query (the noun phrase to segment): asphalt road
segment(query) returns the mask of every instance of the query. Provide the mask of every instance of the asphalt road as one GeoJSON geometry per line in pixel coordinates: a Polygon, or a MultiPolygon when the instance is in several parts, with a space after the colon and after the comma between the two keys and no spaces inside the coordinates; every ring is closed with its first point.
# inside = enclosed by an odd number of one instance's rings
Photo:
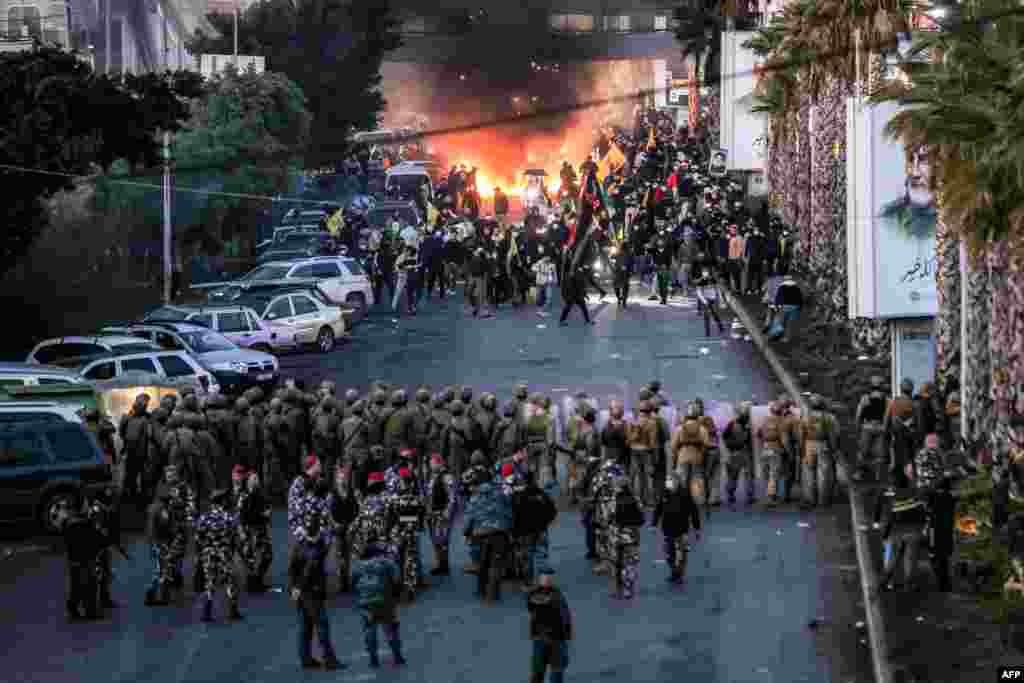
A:
{"type": "MultiPolygon", "coordinates": [[[[243,598],[244,624],[201,624],[193,593],[180,607],[152,609],[141,605],[151,570],[147,546],[128,538],[133,561],[116,560],[115,595],[124,604],[99,623],[67,625],[63,620],[62,557],[28,540],[0,559],[0,642],[5,643],[4,679],[18,682],[145,681],[174,683],[237,680],[252,682],[305,680],[509,683],[527,680],[530,648],[523,597],[508,584],[501,605],[484,609],[472,597],[475,578],[455,572],[401,612],[408,667],[397,671],[384,655],[382,670],[368,669],[357,616],[347,595],[331,601],[332,637],[347,670],[333,673],[298,670],[296,613],[282,592],[243,598]]],[[[826,624],[856,600],[856,588],[839,579],[838,563],[849,560],[825,541],[834,536],[836,508],[830,513],[742,508],[712,512],[704,540],[691,555],[690,584],[683,590],[667,585],[659,532],[643,529],[639,593],[632,605],[608,600],[606,579],[590,573],[577,512],[560,513],[551,533],[551,560],[574,613],[577,629],[567,681],[699,681],[706,683],[846,683],[850,669],[839,660],[856,642],[830,628],[807,629],[812,618],[826,624]]],[[[577,318],[567,329],[530,311],[501,311],[494,320],[463,318],[460,302],[424,304],[421,316],[396,322],[378,313],[356,329],[352,344],[328,356],[312,354],[284,359],[284,370],[311,381],[331,377],[342,387],[363,386],[377,378],[406,385],[466,383],[507,396],[515,382],[524,381],[543,391],[587,390],[597,397],[634,396],[640,385],[658,377],[677,401],[699,394],[708,399],[764,399],[779,392],[752,346],[729,339],[703,340],[703,325],[688,302],[658,308],[644,303],[621,313],[611,304],[597,309],[597,327],[584,327],[577,318]]],[[[275,513],[273,585],[285,587],[285,513],[275,513]]],[[[460,533],[454,534],[452,563],[459,568],[467,557],[460,533]]]]}

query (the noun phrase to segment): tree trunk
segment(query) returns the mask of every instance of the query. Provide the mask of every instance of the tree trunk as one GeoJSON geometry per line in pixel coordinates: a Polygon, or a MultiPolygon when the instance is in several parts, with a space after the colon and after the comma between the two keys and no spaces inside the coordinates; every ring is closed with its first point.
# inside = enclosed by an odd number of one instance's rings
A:
{"type": "Polygon", "coordinates": [[[945,388],[951,379],[959,383],[961,360],[961,307],[960,241],[949,226],[943,212],[940,191],[939,199],[936,241],[938,312],[936,323],[937,337],[936,341],[937,353],[936,377],[941,387],[945,388]]]}
{"type": "Polygon", "coordinates": [[[968,438],[972,440],[985,438],[991,433],[994,423],[990,391],[992,366],[989,338],[991,299],[990,278],[984,253],[969,258],[967,278],[967,351],[964,359],[967,371],[966,386],[962,387],[963,418],[967,428],[968,438]]]}
{"type": "Polygon", "coordinates": [[[856,318],[851,321],[851,344],[858,354],[864,355],[874,359],[887,359],[891,353],[891,334],[888,320],[864,318],[856,318]]]}
{"type": "Polygon", "coordinates": [[[796,114],[788,111],[785,115],[785,128],[779,135],[778,145],[780,152],[779,168],[780,172],[780,183],[779,190],[781,195],[782,213],[783,222],[791,228],[795,228],[797,221],[796,178],[797,169],[796,138],[796,114]]]}
{"type": "Polygon", "coordinates": [[[811,155],[810,114],[812,101],[808,94],[801,94],[797,117],[797,139],[794,178],[794,193],[796,202],[796,218],[794,226],[799,236],[798,250],[796,255],[799,269],[807,271],[810,265],[810,252],[813,242],[810,210],[811,200],[811,155]]]}
{"type": "Polygon", "coordinates": [[[846,273],[845,189],[846,175],[845,160],[842,150],[846,130],[846,89],[841,81],[829,80],[814,107],[814,126],[811,134],[810,221],[809,269],[817,291],[822,294],[820,315],[829,322],[846,319],[847,284],[846,273]],[[837,144],[841,154],[836,154],[837,144]]]}

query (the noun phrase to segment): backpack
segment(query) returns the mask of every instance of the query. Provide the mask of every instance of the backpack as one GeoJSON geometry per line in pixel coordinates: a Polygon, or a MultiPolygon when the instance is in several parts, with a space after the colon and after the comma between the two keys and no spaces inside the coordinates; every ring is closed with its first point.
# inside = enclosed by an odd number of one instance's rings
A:
{"type": "Polygon", "coordinates": [[[658,443],[658,421],[652,417],[641,417],[632,427],[630,437],[630,447],[634,449],[643,450],[656,450],[658,443]]]}
{"type": "Polygon", "coordinates": [[[781,441],[780,419],[776,416],[771,416],[763,422],[762,431],[763,441],[766,443],[777,443],[781,441]]]}
{"type": "Polygon", "coordinates": [[[616,500],[615,523],[617,526],[638,528],[643,526],[645,521],[644,515],[634,494],[630,490],[619,491],[616,500]]]}
{"type": "Polygon", "coordinates": [[[687,419],[682,426],[682,437],[681,441],[683,445],[692,446],[702,446],[703,442],[701,438],[701,424],[695,419],[687,419]]]}
{"type": "Polygon", "coordinates": [[[745,425],[740,423],[738,420],[734,420],[727,428],[724,435],[726,444],[730,451],[736,452],[744,450],[748,447],[750,440],[750,425],[749,421],[745,425]]]}
{"type": "Polygon", "coordinates": [[[513,497],[514,526],[517,535],[525,536],[541,533],[547,529],[557,515],[557,507],[549,495],[539,488],[529,487],[524,490],[516,493],[513,497]]]}

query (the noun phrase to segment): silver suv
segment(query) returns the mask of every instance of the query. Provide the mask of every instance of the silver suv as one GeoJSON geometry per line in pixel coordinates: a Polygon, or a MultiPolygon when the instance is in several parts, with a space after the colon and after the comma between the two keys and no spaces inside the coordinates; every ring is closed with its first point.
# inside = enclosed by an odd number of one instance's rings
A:
{"type": "Polygon", "coordinates": [[[147,314],[141,321],[142,323],[159,322],[189,322],[207,327],[223,335],[240,347],[268,353],[286,352],[297,350],[300,346],[297,335],[285,326],[274,325],[261,319],[251,307],[226,304],[224,305],[164,305],[147,314]]]}

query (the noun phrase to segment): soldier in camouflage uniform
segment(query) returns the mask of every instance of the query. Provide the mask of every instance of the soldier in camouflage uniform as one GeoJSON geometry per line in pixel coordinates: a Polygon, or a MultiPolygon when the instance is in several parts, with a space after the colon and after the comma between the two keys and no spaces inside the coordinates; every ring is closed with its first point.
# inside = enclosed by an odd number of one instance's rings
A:
{"type": "Polygon", "coordinates": [[[443,394],[439,393],[431,397],[431,403],[427,425],[427,435],[425,440],[424,447],[428,453],[442,453],[444,446],[444,438],[446,434],[446,430],[451,420],[451,416],[447,408],[443,394]]]}
{"type": "Polygon", "coordinates": [[[170,600],[170,593],[175,577],[174,554],[172,544],[184,521],[176,515],[172,502],[171,490],[166,483],[161,483],[157,488],[154,501],[149,507],[147,513],[147,534],[150,546],[150,554],[154,565],[153,576],[145,597],[145,606],[167,605],[170,600]]]}
{"type": "Polygon", "coordinates": [[[372,404],[366,408],[366,415],[370,428],[370,442],[371,446],[378,445],[384,446],[384,429],[387,418],[390,416],[390,409],[388,405],[388,395],[382,390],[376,390],[372,396],[372,404]]]}
{"type": "Polygon", "coordinates": [[[276,397],[270,400],[267,413],[262,426],[264,453],[264,479],[271,495],[280,498],[285,494],[286,483],[283,462],[287,454],[287,439],[286,435],[287,427],[283,418],[284,405],[280,398],[276,397]]]}
{"type": "Polygon", "coordinates": [[[825,398],[819,395],[813,395],[809,401],[810,413],[800,420],[800,441],[799,452],[801,457],[803,502],[807,506],[819,505],[826,507],[830,505],[836,469],[836,456],[839,452],[839,426],[834,416],[826,411],[825,398]]]}
{"type": "Polygon", "coordinates": [[[282,445],[284,450],[282,464],[286,482],[298,474],[300,465],[304,456],[310,452],[310,440],[311,432],[308,419],[306,398],[304,394],[295,388],[285,392],[284,400],[285,406],[283,417],[283,422],[286,428],[281,432],[284,438],[282,445]]]}
{"type": "Polygon", "coordinates": [[[632,600],[635,596],[640,561],[639,532],[644,523],[643,514],[639,507],[639,501],[632,491],[627,478],[612,477],[610,487],[615,491],[612,497],[610,522],[607,528],[607,535],[612,573],[610,577],[610,597],[632,600]],[[630,499],[636,503],[637,520],[626,520],[621,518],[623,499],[630,499]]]}
{"type": "Polygon", "coordinates": [[[707,502],[708,493],[706,489],[705,462],[706,453],[711,443],[710,436],[700,420],[700,410],[696,402],[692,401],[687,404],[687,413],[678,417],[678,427],[672,437],[671,450],[674,470],[689,489],[693,498],[700,504],[707,502]]]}
{"type": "Polygon", "coordinates": [[[594,572],[615,577],[622,572],[617,553],[622,544],[616,543],[615,524],[616,501],[620,483],[627,481],[627,474],[625,469],[613,460],[607,458],[595,477],[593,496],[596,506],[594,519],[599,560],[599,565],[594,572]]]}
{"type": "Polygon", "coordinates": [[[581,513],[581,522],[585,530],[586,558],[594,563],[598,561],[595,519],[596,505],[596,500],[594,496],[594,485],[597,475],[601,468],[602,460],[599,444],[594,450],[586,450],[582,460],[578,460],[577,471],[579,478],[577,490],[581,513]]]}
{"type": "Polygon", "coordinates": [[[359,506],[355,489],[346,469],[339,464],[335,469],[335,480],[330,503],[330,511],[336,533],[334,547],[340,592],[348,592],[351,588],[351,579],[350,566],[352,557],[351,546],[351,527],[359,512],[359,506]]]}
{"type": "Polygon", "coordinates": [[[486,392],[480,396],[478,408],[473,417],[475,424],[475,431],[479,438],[478,448],[485,449],[489,448],[496,432],[499,419],[497,412],[498,402],[494,393],[486,392]]]}
{"type": "Polygon", "coordinates": [[[341,423],[337,403],[333,396],[327,395],[317,407],[313,421],[313,453],[324,463],[326,471],[333,472],[340,458],[341,434],[341,423]]]}
{"type": "Polygon", "coordinates": [[[783,460],[785,451],[785,425],[783,421],[783,414],[785,407],[777,401],[771,404],[771,413],[756,431],[757,439],[760,445],[760,462],[761,478],[767,482],[767,493],[769,500],[769,504],[774,505],[778,502],[779,492],[779,487],[785,485],[785,481],[782,477],[783,460]]]}
{"type": "MultiPolygon", "coordinates": [[[[321,518],[330,521],[328,494],[330,486],[326,486],[327,491],[318,491],[319,486],[322,482],[322,463],[314,456],[308,456],[304,463],[304,470],[292,483],[289,489],[287,500],[289,529],[294,540],[301,541],[305,522],[311,514],[318,514],[321,518]]],[[[330,527],[323,532],[329,538],[332,532],[330,527]]]]}
{"type": "Polygon", "coordinates": [[[243,471],[244,487],[237,500],[237,511],[240,523],[241,554],[245,563],[248,575],[247,588],[248,592],[265,592],[270,587],[265,580],[273,560],[273,548],[271,534],[272,505],[262,490],[258,475],[255,471],[243,471]]]}
{"type": "Polygon", "coordinates": [[[145,500],[151,501],[159,484],[163,478],[164,469],[167,464],[167,454],[164,447],[167,431],[167,423],[170,414],[161,407],[154,410],[151,414],[150,429],[150,442],[147,448],[148,456],[144,472],[145,500]]]}
{"type": "Polygon", "coordinates": [[[628,468],[629,464],[628,431],[628,424],[625,419],[624,404],[618,400],[613,400],[609,406],[609,419],[608,423],[601,432],[601,443],[604,450],[605,457],[617,462],[624,469],[628,468]]]}
{"type": "Polygon", "coordinates": [[[747,489],[747,504],[753,504],[755,500],[755,491],[756,471],[753,458],[753,436],[751,420],[752,403],[742,402],[736,405],[736,418],[731,421],[723,432],[723,441],[728,450],[726,469],[728,477],[726,487],[729,505],[736,505],[736,491],[741,474],[746,477],[747,489]]]}
{"type": "Polygon", "coordinates": [[[405,591],[404,597],[410,601],[415,599],[416,589],[420,582],[419,534],[425,523],[426,509],[412,469],[408,467],[404,467],[399,470],[400,481],[397,493],[388,497],[387,505],[388,523],[392,545],[396,550],[398,561],[402,571],[402,581],[405,591]]]}
{"type": "MultiPolygon", "coordinates": [[[[501,578],[504,572],[510,556],[508,537],[513,525],[513,515],[511,499],[495,481],[484,481],[467,506],[463,533],[467,540],[474,539],[481,547],[481,559],[478,574],[477,596],[484,602],[494,602],[500,599],[501,578]]],[[[502,475],[511,477],[513,473],[513,464],[507,463],[502,466],[502,475]]]]}
{"type": "Polygon", "coordinates": [[[215,593],[222,585],[225,589],[227,602],[227,618],[232,621],[240,620],[242,616],[239,610],[239,599],[238,590],[235,584],[234,557],[236,553],[238,538],[238,519],[227,507],[229,495],[227,490],[219,489],[211,495],[211,508],[199,518],[196,529],[196,541],[197,555],[203,566],[205,579],[205,589],[202,621],[212,622],[213,598],[215,593]]]}
{"type": "Polygon", "coordinates": [[[551,460],[550,446],[552,442],[551,437],[551,419],[544,408],[544,397],[536,393],[531,396],[529,401],[523,410],[527,455],[531,476],[543,487],[551,480],[557,479],[551,460]]]}
{"type": "Polygon", "coordinates": [[[366,478],[369,472],[368,466],[370,443],[370,427],[365,415],[365,402],[359,399],[351,406],[350,413],[341,423],[339,437],[341,441],[340,454],[343,463],[357,490],[361,493],[365,491],[366,483],[366,478]]]}
{"type": "Polygon", "coordinates": [[[230,410],[228,398],[222,395],[215,395],[207,398],[205,414],[207,428],[219,447],[219,452],[213,464],[216,488],[225,488],[230,485],[232,469],[235,463],[235,419],[234,412],[230,410]]]}
{"type": "Polygon", "coordinates": [[[862,396],[858,405],[855,418],[858,430],[859,441],[858,448],[859,469],[857,473],[857,479],[862,479],[867,475],[873,476],[879,483],[884,480],[882,476],[887,457],[884,422],[887,404],[884,385],[884,379],[876,374],[870,378],[870,391],[862,396]]]}
{"type": "Polygon", "coordinates": [[[393,464],[385,470],[385,492],[392,496],[397,495],[402,487],[402,477],[400,473],[402,469],[409,469],[412,473],[417,489],[419,482],[413,467],[414,463],[414,452],[410,449],[402,449],[399,453],[393,464]]]}
{"type": "Polygon", "coordinates": [[[515,385],[513,392],[513,397],[510,403],[517,417],[522,420],[523,409],[529,400],[529,390],[528,385],[522,383],[515,385]]]}
{"type": "Polygon", "coordinates": [[[470,386],[464,385],[459,387],[458,394],[458,398],[466,407],[466,413],[469,418],[475,422],[476,420],[477,406],[474,402],[474,389],[470,386]]]}
{"type": "Polygon", "coordinates": [[[439,453],[441,449],[429,450],[428,441],[431,435],[431,419],[432,415],[431,396],[429,388],[422,386],[415,393],[415,402],[410,409],[413,421],[413,431],[415,438],[415,449],[418,455],[418,469],[417,473],[424,481],[429,475],[428,453],[439,453]]]}
{"type": "Polygon", "coordinates": [[[181,478],[179,468],[173,464],[167,466],[165,470],[165,481],[170,497],[170,509],[175,521],[175,533],[170,542],[170,552],[169,561],[172,567],[173,575],[172,588],[181,589],[184,585],[183,563],[188,544],[189,535],[193,528],[198,514],[195,494],[190,485],[181,478]]]}
{"type": "Polygon", "coordinates": [[[416,442],[415,416],[408,404],[408,396],[405,390],[399,389],[392,394],[390,411],[384,423],[384,446],[387,452],[388,463],[397,463],[399,451],[408,450],[414,451],[410,465],[415,471],[417,461],[415,452],[416,442]]]}
{"type": "Polygon", "coordinates": [[[137,395],[130,412],[122,417],[118,430],[122,441],[122,453],[124,475],[122,487],[124,496],[130,498],[141,498],[145,490],[144,470],[149,458],[149,449],[152,443],[151,417],[147,409],[151,398],[145,393],[137,395]]]}
{"type": "Polygon", "coordinates": [[[453,401],[450,407],[452,418],[446,429],[441,452],[454,476],[461,477],[478,440],[475,433],[476,424],[466,415],[466,406],[460,401],[453,401]]]}
{"type": "Polygon", "coordinates": [[[111,546],[120,544],[120,515],[113,490],[108,488],[87,501],[87,519],[94,524],[101,544],[94,562],[94,570],[98,586],[98,594],[99,606],[104,609],[118,607],[111,597],[111,589],[113,576],[112,567],[111,546]]]}
{"type": "Polygon", "coordinates": [[[388,515],[388,496],[385,491],[384,473],[379,470],[369,473],[366,495],[362,502],[359,512],[351,528],[352,557],[360,557],[365,553],[368,546],[373,543],[380,543],[388,546],[388,551],[393,557],[398,556],[391,544],[391,539],[388,515]]]}
{"type": "MultiPolygon", "coordinates": [[[[511,458],[514,453],[525,446],[525,435],[519,415],[520,409],[514,401],[503,406],[502,417],[496,426],[492,439],[489,445],[494,460],[499,462],[511,458]]],[[[493,461],[488,465],[493,466],[493,461]]]]}
{"type": "Polygon", "coordinates": [[[709,439],[709,445],[705,451],[704,466],[704,482],[708,505],[717,506],[721,504],[721,490],[723,466],[722,462],[719,437],[717,426],[712,418],[705,414],[703,400],[699,397],[694,399],[698,413],[698,420],[707,432],[709,439]]]}
{"type": "Polygon", "coordinates": [[[201,509],[205,509],[210,493],[218,487],[217,482],[216,470],[225,460],[221,446],[217,439],[212,433],[204,417],[200,414],[190,414],[186,419],[186,425],[194,432],[197,449],[193,479],[199,503],[201,509]]]}
{"type": "Polygon", "coordinates": [[[581,495],[585,495],[585,490],[582,484],[583,474],[588,466],[595,460],[600,460],[601,449],[600,438],[596,427],[597,413],[591,405],[583,405],[581,414],[576,416],[570,421],[567,440],[571,459],[568,482],[570,500],[573,505],[577,504],[581,495]]]}
{"type": "MultiPolygon", "coordinates": [[[[461,478],[461,501],[467,503],[476,493],[483,482],[493,480],[495,476],[492,470],[492,466],[488,461],[483,452],[478,450],[473,453],[470,459],[470,466],[466,469],[461,478]]],[[[464,572],[470,574],[476,574],[479,570],[480,554],[481,546],[471,538],[467,540],[469,557],[464,567],[464,572]]]]}
{"type": "Polygon", "coordinates": [[[263,461],[263,440],[261,423],[254,413],[248,400],[244,398],[238,398],[235,404],[235,418],[232,424],[234,431],[234,464],[240,464],[247,469],[260,469],[263,461]]]}

